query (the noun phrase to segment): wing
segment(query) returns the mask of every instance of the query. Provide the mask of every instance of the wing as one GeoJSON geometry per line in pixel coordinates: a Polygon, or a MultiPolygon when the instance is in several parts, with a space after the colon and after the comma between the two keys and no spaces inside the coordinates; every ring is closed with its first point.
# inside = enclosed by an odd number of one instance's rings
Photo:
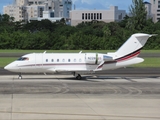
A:
{"type": "Polygon", "coordinates": [[[52,68],[48,70],[56,73],[63,72],[77,72],[88,71],[90,70],[79,68],[74,69],[76,68],[52,68]]]}

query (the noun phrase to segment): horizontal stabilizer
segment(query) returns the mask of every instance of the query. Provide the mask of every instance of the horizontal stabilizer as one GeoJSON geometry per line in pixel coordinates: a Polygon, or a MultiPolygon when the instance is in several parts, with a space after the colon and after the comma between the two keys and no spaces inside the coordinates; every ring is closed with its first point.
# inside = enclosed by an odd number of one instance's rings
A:
{"type": "Polygon", "coordinates": [[[159,35],[157,34],[151,34],[150,37],[159,35]]]}
{"type": "Polygon", "coordinates": [[[122,66],[120,67],[124,66],[127,66],[137,64],[143,62],[145,60],[143,58],[135,57],[135,58],[128,60],[124,62],[119,62],[118,61],[117,66],[122,66]]]}

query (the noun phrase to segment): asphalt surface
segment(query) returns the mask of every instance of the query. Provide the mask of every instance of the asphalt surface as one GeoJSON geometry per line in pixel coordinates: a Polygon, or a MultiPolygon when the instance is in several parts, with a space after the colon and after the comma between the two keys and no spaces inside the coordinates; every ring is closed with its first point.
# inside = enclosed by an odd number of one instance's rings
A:
{"type": "Polygon", "coordinates": [[[160,120],[160,77],[136,77],[138,76],[130,77],[114,77],[116,76],[109,77],[105,75],[97,77],[89,76],[84,77],[82,80],[76,80],[70,75],[46,75],[48,76],[40,75],[24,75],[22,80],[17,79],[17,75],[7,75],[5,76],[0,76],[0,119],[3,120],[51,120],[55,119],[68,120],[160,120]]]}
{"type": "Polygon", "coordinates": [[[14,75],[15,76],[11,76],[7,77],[8,79],[13,80],[12,82],[7,80],[0,80],[0,94],[85,94],[106,95],[127,95],[131,96],[136,95],[140,96],[141,95],[158,95],[159,99],[160,97],[160,82],[155,82],[156,79],[160,77],[149,78],[147,77],[118,77],[112,76],[114,77],[103,76],[95,77],[91,76],[87,76],[81,80],[77,80],[70,75],[55,76],[49,75],[50,76],[34,75],[33,76],[27,75],[21,80],[18,80],[16,76],[14,75]],[[145,81],[142,79],[148,80],[147,82],[143,82],[145,81]],[[152,81],[148,81],[152,79],[155,79],[152,81]]]}
{"type": "MultiPolygon", "coordinates": [[[[90,75],[94,75],[92,76],[96,75],[100,75],[113,76],[144,76],[153,77],[160,76],[160,68],[135,68],[130,67],[126,68],[122,68],[113,70],[102,71],[93,73],[94,74],[87,74],[90,75]]],[[[3,69],[5,68],[0,68],[0,75],[18,75],[18,73],[9,72],[9,71],[3,69]]],[[[34,75],[31,73],[32,74],[27,74],[23,73],[22,75],[34,75]]],[[[41,74],[33,74],[36,75],[42,75],[43,73],[41,74]]]]}

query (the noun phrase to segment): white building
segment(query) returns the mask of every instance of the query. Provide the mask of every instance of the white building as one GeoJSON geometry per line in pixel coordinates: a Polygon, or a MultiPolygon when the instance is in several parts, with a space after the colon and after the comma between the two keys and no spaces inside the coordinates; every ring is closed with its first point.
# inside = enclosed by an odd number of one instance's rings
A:
{"type": "Polygon", "coordinates": [[[45,6],[43,5],[37,5],[39,6],[35,5],[30,5],[32,6],[27,6],[23,8],[27,11],[25,12],[28,20],[40,17],[43,17],[43,13],[45,6]]]}
{"type": "Polygon", "coordinates": [[[51,21],[52,22],[60,21],[62,18],[63,17],[55,17],[54,15],[54,11],[43,11],[43,17],[37,17],[33,18],[33,17],[29,19],[32,20],[38,20],[39,21],[47,19],[51,21]]]}
{"type": "Polygon", "coordinates": [[[155,22],[156,22],[160,20],[160,0],[150,0],[150,2],[152,6],[151,7],[151,11],[154,23],[155,22]]]}
{"type": "Polygon", "coordinates": [[[3,6],[3,12],[4,14],[8,14],[10,16],[15,18],[15,21],[22,21],[24,18],[23,14],[23,10],[21,6],[27,5],[27,0],[14,0],[14,4],[6,6],[3,6]]]}
{"type": "Polygon", "coordinates": [[[69,18],[69,11],[72,10],[72,0],[55,0],[54,2],[55,6],[54,4],[55,17],[58,17],[69,18]]]}
{"type": "Polygon", "coordinates": [[[18,6],[14,5],[7,5],[9,6],[4,6],[3,10],[4,12],[4,14],[8,14],[10,16],[15,18],[15,21],[22,21],[24,19],[22,13],[22,8],[18,6]]]}
{"type": "MultiPolygon", "coordinates": [[[[43,17],[43,11],[49,11],[50,15],[52,14],[52,16],[53,16],[59,20],[59,18],[63,18],[68,19],[69,17],[69,12],[72,8],[72,0],[14,0],[14,4],[6,6],[4,6],[3,11],[4,14],[7,14],[13,17],[15,17],[15,21],[21,21],[23,20],[28,21],[32,19],[44,18],[43,17]]],[[[50,18],[49,16],[48,20],[50,18]]],[[[47,19],[46,16],[45,18],[47,19]]]]}
{"type": "Polygon", "coordinates": [[[93,20],[102,21],[106,22],[106,23],[110,22],[119,21],[123,20],[124,16],[125,18],[126,12],[125,10],[118,10],[118,7],[117,6],[113,6],[108,10],[74,10],[70,11],[70,13],[71,25],[74,26],[78,25],[80,23],[85,22],[89,22],[93,20]]]}
{"type": "Polygon", "coordinates": [[[144,2],[147,13],[147,19],[152,18],[151,7],[151,3],[147,2],[144,2]]]}

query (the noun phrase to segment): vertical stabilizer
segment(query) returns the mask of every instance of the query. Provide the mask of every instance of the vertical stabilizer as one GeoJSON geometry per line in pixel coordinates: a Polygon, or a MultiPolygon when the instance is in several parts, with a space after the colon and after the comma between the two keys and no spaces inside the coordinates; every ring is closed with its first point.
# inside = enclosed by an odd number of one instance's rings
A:
{"type": "Polygon", "coordinates": [[[136,33],[138,34],[133,34],[121,47],[117,50],[115,54],[116,54],[118,58],[130,55],[134,55],[138,56],[140,52],[140,51],[146,43],[149,37],[153,36],[149,34],[140,33],[136,33]]]}

